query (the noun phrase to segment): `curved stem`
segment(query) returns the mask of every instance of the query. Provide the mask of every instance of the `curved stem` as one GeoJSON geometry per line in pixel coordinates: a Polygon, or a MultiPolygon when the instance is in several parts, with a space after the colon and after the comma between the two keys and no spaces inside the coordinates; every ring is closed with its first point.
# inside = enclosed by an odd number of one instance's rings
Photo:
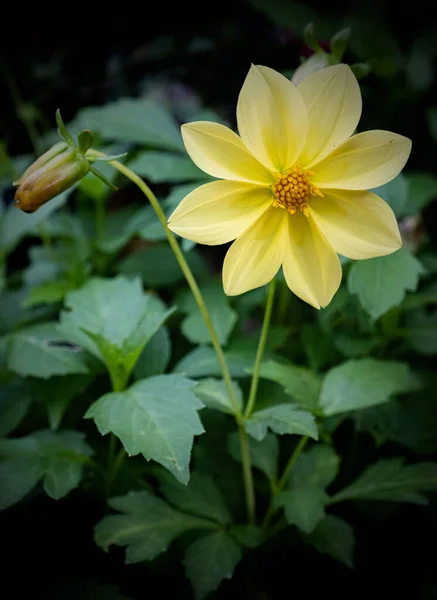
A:
{"type": "Polygon", "coordinates": [[[270,324],[273,303],[275,291],[275,279],[273,278],[270,282],[263,323],[258,345],[252,377],[248,401],[244,415],[245,420],[249,418],[254,408],[258,386],[260,369],[270,324]]]}

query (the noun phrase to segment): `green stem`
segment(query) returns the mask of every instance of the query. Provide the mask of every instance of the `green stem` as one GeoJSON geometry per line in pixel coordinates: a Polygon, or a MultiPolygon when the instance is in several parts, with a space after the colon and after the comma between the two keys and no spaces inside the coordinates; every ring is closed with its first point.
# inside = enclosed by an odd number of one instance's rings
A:
{"type": "MultiPolygon", "coordinates": [[[[192,292],[209,332],[212,343],[219,363],[238,427],[241,450],[243,475],[248,516],[250,522],[254,522],[255,506],[255,499],[253,477],[251,468],[250,453],[247,437],[244,427],[244,418],[237,399],[225,357],[207,308],[197,283],[173,233],[167,226],[167,218],[156,197],[143,180],[130,169],[118,161],[114,160],[108,163],[124,175],[138,187],[148,199],[154,210],[166,234],[170,246],[192,292]]],[[[101,158],[104,154],[94,150],[90,150],[87,155],[101,158]]]]}
{"type": "MultiPolygon", "coordinates": [[[[298,443],[294,449],[285,467],[281,477],[276,487],[275,491],[275,495],[279,493],[282,489],[286,483],[290,473],[294,467],[298,460],[308,441],[308,436],[302,436],[298,443]]],[[[267,528],[272,518],[276,511],[273,504],[273,497],[263,522],[263,527],[267,528]]]]}
{"type": "Polygon", "coordinates": [[[264,352],[270,324],[273,303],[275,291],[275,279],[273,278],[270,283],[263,323],[258,345],[252,377],[248,401],[244,415],[245,420],[249,418],[254,408],[258,388],[260,369],[264,352]]]}

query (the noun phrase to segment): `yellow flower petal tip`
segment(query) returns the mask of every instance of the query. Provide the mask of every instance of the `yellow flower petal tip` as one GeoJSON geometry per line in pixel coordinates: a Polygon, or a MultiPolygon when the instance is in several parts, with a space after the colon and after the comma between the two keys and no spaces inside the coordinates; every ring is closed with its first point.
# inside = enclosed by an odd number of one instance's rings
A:
{"type": "Polygon", "coordinates": [[[199,243],[213,245],[234,241],[225,258],[223,269],[223,284],[226,295],[234,296],[267,284],[282,267],[288,287],[304,301],[318,309],[327,306],[340,285],[342,272],[337,253],[353,259],[365,259],[390,254],[400,248],[402,243],[396,218],[391,209],[383,200],[367,190],[383,185],[398,175],[408,159],[412,143],[408,138],[388,131],[373,131],[354,134],[361,116],[362,105],[359,85],[350,68],[344,64],[331,66],[310,74],[296,87],[281,74],[266,66],[251,64],[236,105],[239,135],[221,124],[203,121],[182,125],[181,132],[188,153],[198,167],[219,180],[199,187],[187,195],[169,218],[169,228],[179,235],[199,243]]]}

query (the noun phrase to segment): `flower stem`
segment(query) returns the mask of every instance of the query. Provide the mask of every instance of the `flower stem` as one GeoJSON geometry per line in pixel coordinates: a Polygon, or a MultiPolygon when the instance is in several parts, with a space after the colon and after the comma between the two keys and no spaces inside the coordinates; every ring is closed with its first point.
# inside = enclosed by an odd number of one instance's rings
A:
{"type": "Polygon", "coordinates": [[[243,476],[248,520],[251,524],[255,522],[255,497],[250,451],[248,437],[243,423],[238,423],[238,430],[240,442],[241,453],[243,472],[243,476]]]}
{"type": "Polygon", "coordinates": [[[252,377],[250,390],[247,404],[244,415],[245,420],[249,418],[254,408],[258,386],[260,369],[270,324],[273,303],[275,291],[275,279],[273,278],[270,283],[263,322],[262,328],[259,340],[252,377]]]}

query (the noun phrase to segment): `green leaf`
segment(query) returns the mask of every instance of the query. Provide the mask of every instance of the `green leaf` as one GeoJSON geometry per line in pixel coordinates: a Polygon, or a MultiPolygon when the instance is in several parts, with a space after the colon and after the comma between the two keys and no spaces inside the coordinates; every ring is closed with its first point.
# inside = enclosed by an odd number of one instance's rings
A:
{"type": "MultiPolygon", "coordinates": [[[[224,294],[223,287],[221,282],[214,282],[200,287],[201,291],[211,319],[221,344],[225,346],[237,320],[237,314],[229,305],[228,297],[224,294]]],[[[198,307],[196,302],[191,293],[187,291],[177,298],[176,302],[181,310],[187,314],[187,317],[182,321],[181,330],[187,339],[194,344],[211,344],[211,339],[210,334],[198,307]]]]}
{"type": "Polygon", "coordinates": [[[302,531],[307,534],[312,533],[315,529],[320,521],[325,517],[324,505],[327,499],[326,494],[318,488],[314,487],[297,487],[292,490],[279,492],[274,499],[274,507],[277,508],[283,507],[288,524],[295,525],[302,531]]]}
{"type": "Polygon", "coordinates": [[[201,600],[206,597],[209,593],[217,589],[224,578],[231,579],[235,568],[242,557],[242,553],[241,549],[233,539],[224,531],[220,531],[208,535],[197,540],[188,546],[183,563],[186,569],[186,573],[192,584],[196,600],[201,600]]]}
{"type": "Polygon", "coordinates": [[[31,399],[28,391],[21,380],[17,379],[9,382],[3,382],[0,388],[0,437],[5,437],[18,426],[26,415],[31,402],[31,399]]]}
{"type": "Polygon", "coordinates": [[[73,488],[77,487],[82,477],[83,466],[87,463],[92,452],[90,448],[83,440],[84,434],[74,431],[53,432],[46,430],[42,430],[25,437],[17,439],[6,439],[0,440],[0,456],[4,457],[0,464],[0,508],[4,509],[20,500],[32,489],[39,479],[43,478],[44,489],[49,496],[55,499],[59,499],[69,493],[73,488]]]}
{"type": "Polygon", "coordinates": [[[291,487],[315,487],[323,489],[327,488],[336,477],[338,473],[340,460],[338,456],[332,448],[326,445],[320,444],[314,446],[300,456],[291,473],[289,481],[291,487]]]}
{"type": "Polygon", "coordinates": [[[347,27],[340,30],[331,38],[330,43],[330,50],[340,62],[347,48],[351,32],[351,27],[347,27]]]}
{"type": "Polygon", "coordinates": [[[150,151],[144,151],[137,156],[134,160],[129,163],[129,168],[133,170],[136,174],[149,180],[154,183],[160,183],[167,182],[171,183],[178,182],[197,181],[202,182],[209,181],[211,178],[197,167],[188,156],[183,156],[164,152],[150,151]]]}
{"type": "Polygon", "coordinates": [[[417,388],[418,383],[408,364],[394,361],[383,361],[371,358],[364,358],[345,362],[331,369],[326,375],[323,382],[320,400],[320,405],[326,416],[364,408],[389,401],[391,396],[398,394],[405,393],[417,388]]]}
{"type": "Polygon", "coordinates": [[[93,144],[93,137],[90,131],[88,130],[84,130],[78,134],[78,146],[80,151],[84,154],[90,149],[93,144]]]}
{"type": "Polygon", "coordinates": [[[351,526],[346,522],[338,517],[331,515],[327,515],[324,519],[320,521],[316,529],[306,540],[317,549],[320,553],[329,555],[335,558],[350,568],[353,568],[353,557],[355,542],[354,532],[351,526]]]}
{"type": "MultiPolygon", "coordinates": [[[[271,482],[276,481],[277,475],[279,451],[279,441],[275,434],[268,433],[260,442],[250,437],[248,439],[252,465],[262,471],[271,482]]],[[[228,437],[228,448],[230,453],[235,460],[241,462],[241,450],[239,437],[238,433],[231,433],[228,437]]]]}
{"type": "Polygon", "coordinates": [[[87,364],[86,355],[77,345],[66,342],[67,337],[59,333],[56,323],[44,323],[25,328],[10,336],[7,359],[8,369],[24,377],[31,375],[37,377],[46,379],[55,375],[78,374],[88,373],[89,369],[87,364]]]}
{"type": "Polygon", "coordinates": [[[165,473],[160,477],[161,481],[160,489],[166,498],[168,502],[184,512],[209,519],[221,524],[226,524],[230,522],[231,518],[230,514],[221,493],[214,480],[211,476],[198,472],[192,472],[188,485],[183,485],[165,473]]]}
{"type": "Polygon", "coordinates": [[[427,498],[420,492],[437,490],[437,464],[429,462],[418,463],[404,467],[404,458],[393,458],[380,461],[368,467],[354,482],[331,497],[331,504],[348,500],[375,500],[418,503],[416,504],[427,504],[427,498]]]}
{"type": "Polygon", "coordinates": [[[36,398],[44,404],[47,413],[50,429],[54,430],[58,429],[63,418],[72,400],[90,384],[92,377],[85,375],[80,375],[53,377],[47,380],[38,379],[32,382],[32,390],[35,394],[36,398]]]}
{"type": "Polygon", "coordinates": [[[269,408],[254,412],[245,424],[246,429],[249,435],[260,441],[264,439],[267,434],[268,427],[277,434],[291,434],[306,435],[316,440],[318,439],[318,432],[316,423],[312,414],[306,411],[302,410],[297,406],[292,404],[282,404],[269,408]]]}
{"type": "Polygon", "coordinates": [[[150,294],[145,294],[139,279],[131,280],[121,277],[110,279],[92,278],[79,290],[68,293],[65,304],[69,311],[61,313],[59,330],[69,339],[83,346],[92,354],[104,362],[111,375],[113,385],[123,387],[127,381],[143,349],[172,311],[166,311],[162,302],[150,294]]]}
{"type": "Polygon", "coordinates": [[[229,532],[236,540],[240,545],[246,548],[254,548],[262,544],[264,537],[264,533],[261,527],[250,524],[245,525],[233,525],[229,528],[229,532]]]}
{"type": "Polygon", "coordinates": [[[129,456],[141,454],[148,460],[154,459],[165,467],[182,483],[187,483],[189,478],[189,462],[194,436],[204,432],[197,411],[203,406],[193,392],[194,382],[177,375],[161,375],[138,381],[123,392],[105,394],[87,410],[85,418],[93,418],[101,434],[114,433],[121,441],[129,456]]]}
{"type": "Polygon", "coordinates": [[[94,132],[98,132],[103,139],[124,142],[130,142],[160,148],[183,151],[184,147],[178,126],[170,113],[152,100],[142,98],[134,99],[125,98],[99,107],[92,107],[82,110],[75,122],[76,127],[82,129],[86,126],[94,132]]]}
{"type": "Polygon", "coordinates": [[[424,311],[418,310],[410,313],[407,317],[406,324],[407,331],[406,334],[406,341],[411,348],[420,354],[429,355],[437,354],[437,311],[430,314],[424,311]]]}
{"type": "Polygon", "coordinates": [[[389,204],[395,214],[398,218],[404,215],[409,195],[409,183],[407,178],[401,173],[390,182],[377,188],[372,189],[371,191],[379,196],[389,204]]]}
{"type": "Polygon", "coordinates": [[[345,332],[341,333],[340,332],[335,335],[334,340],[335,347],[346,357],[350,358],[366,356],[378,346],[379,341],[375,338],[365,338],[350,334],[345,332]]]}
{"type": "Polygon", "coordinates": [[[321,381],[317,374],[308,368],[289,364],[282,364],[276,361],[270,360],[263,362],[261,366],[260,377],[274,381],[283,387],[285,392],[291,396],[293,400],[305,408],[311,410],[317,407],[321,386],[321,381]]]}
{"type": "Polygon", "coordinates": [[[74,288],[74,284],[66,279],[60,279],[56,281],[50,281],[44,282],[32,288],[27,297],[22,304],[23,308],[28,308],[42,304],[54,304],[62,302],[66,294],[74,288]]]}
{"type": "Polygon", "coordinates": [[[111,545],[127,546],[125,563],[129,564],[153,559],[165,551],[174,539],[186,531],[199,528],[214,527],[211,522],[187,515],[172,508],[165,502],[147,491],[131,492],[125,496],[110,499],[108,503],[113,509],[117,510],[123,514],[105,516],[96,526],[94,531],[95,543],[107,552],[111,545]]]}
{"type": "Polygon", "coordinates": [[[171,354],[171,340],[167,328],[161,327],[149,341],[139,357],[134,369],[134,375],[136,379],[141,379],[149,377],[153,375],[160,375],[164,372],[170,360],[171,354]]]}
{"type": "Polygon", "coordinates": [[[395,417],[395,422],[390,431],[392,439],[415,452],[425,454],[431,454],[437,452],[437,398],[433,392],[435,389],[435,382],[432,382],[428,390],[424,390],[423,396],[414,395],[410,398],[404,399],[398,403],[395,417]]]}
{"type": "MultiPolygon", "coordinates": [[[[207,408],[218,410],[225,413],[233,415],[234,412],[224,380],[219,380],[212,378],[202,380],[198,383],[195,389],[196,395],[207,408]]],[[[242,406],[242,393],[238,383],[234,381],[232,383],[236,398],[241,411],[242,406]]]]}
{"type": "Polygon", "coordinates": [[[409,194],[404,213],[406,215],[414,215],[419,213],[431,202],[437,198],[437,178],[434,174],[426,172],[414,172],[407,175],[407,179],[409,183],[409,194]]]}
{"type": "Polygon", "coordinates": [[[401,304],[405,297],[407,291],[416,291],[420,274],[424,272],[422,265],[407,249],[404,248],[390,255],[356,262],[351,267],[348,277],[348,286],[350,293],[358,295],[359,300],[363,308],[376,320],[390,309],[401,304]]]}
{"type": "MultiPolygon", "coordinates": [[[[199,346],[184,356],[176,365],[174,369],[174,373],[180,373],[192,378],[198,378],[210,376],[221,376],[222,372],[213,348],[205,346],[199,346]]],[[[241,378],[245,377],[249,377],[249,370],[252,368],[255,356],[255,352],[250,352],[235,350],[228,350],[225,354],[225,358],[228,365],[231,377],[241,378]]]]}
{"type": "MultiPolygon", "coordinates": [[[[119,262],[116,267],[119,273],[126,275],[131,275],[140,276],[146,285],[153,287],[166,287],[178,283],[185,278],[170,247],[166,244],[157,244],[146,248],[142,249],[130,255],[125,259],[119,262]],[[155,267],[159,264],[159,270],[155,267]]],[[[192,251],[186,255],[186,259],[195,277],[200,278],[208,272],[206,263],[199,253],[192,251]]]]}

